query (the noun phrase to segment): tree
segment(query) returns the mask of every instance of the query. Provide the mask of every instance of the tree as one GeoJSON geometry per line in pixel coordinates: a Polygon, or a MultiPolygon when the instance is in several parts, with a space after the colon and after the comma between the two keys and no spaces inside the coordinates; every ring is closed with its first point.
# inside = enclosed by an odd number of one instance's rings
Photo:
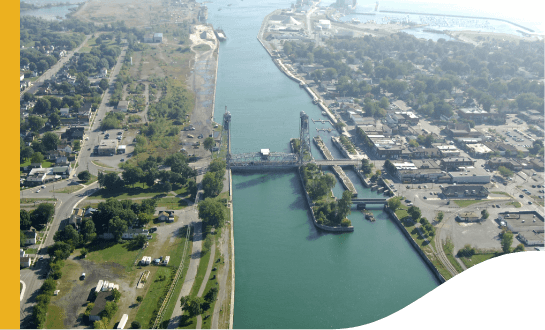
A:
{"type": "Polygon", "coordinates": [[[112,294],[115,302],[118,302],[121,297],[121,292],[118,290],[114,288],[112,291],[112,294]]]}
{"type": "Polygon", "coordinates": [[[134,184],[140,181],[144,174],[141,168],[133,166],[128,166],[126,167],[125,167],[123,172],[122,174],[124,183],[128,185],[130,185],[134,186],[134,184]]]}
{"type": "Polygon", "coordinates": [[[65,242],[71,245],[75,248],[75,247],[79,245],[80,241],[80,236],[79,234],[72,225],[67,225],[61,230],[57,231],[54,235],[54,240],[55,242],[60,241],[65,242]]]}
{"type": "Polygon", "coordinates": [[[107,319],[108,318],[104,319],[98,320],[93,323],[93,328],[96,329],[106,329],[107,327],[106,323],[107,319]]]}
{"type": "Polygon", "coordinates": [[[78,174],[78,179],[80,179],[80,181],[86,182],[90,180],[91,179],[91,175],[89,171],[88,170],[84,170],[78,174]]]}
{"type": "Polygon", "coordinates": [[[410,146],[415,148],[419,147],[419,143],[416,140],[412,139],[409,142],[409,144],[410,146]]]}
{"type": "Polygon", "coordinates": [[[80,231],[82,243],[86,243],[92,241],[96,236],[96,230],[94,222],[90,219],[83,219],[80,231]]]}
{"type": "Polygon", "coordinates": [[[352,200],[352,192],[348,190],[345,190],[342,195],[342,197],[337,203],[338,217],[337,219],[339,224],[348,214],[350,214],[351,213],[350,208],[351,208],[352,200]]]}
{"type": "Polygon", "coordinates": [[[117,173],[113,172],[112,173],[108,173],[104,176],[104,180],[102,185],[108,190],[115,190],[121,188],[123,185],[123,180],[119,177],[117,173]]]}
{"type": "Polygon", "coordinates": [[[502,249],[504,253],[510,253],[511,249],[511,245],[513,241],[513,233],[510,231],[505,231],[504,233],[503,231],[501,242],[502,249]]]}
{"type": "Polygon", "coordinates": [[[34,152],[32,148],[28,146],[26,146],[22,148],[20,152],[20,159],[21,163],[25,162],[28,158],[32,157],[32,156],[34,152]]]}
{"type": "Polygon", "coordinates": [[[226,164],[225,160],[219,158],[212,160],[212,161],[209,166],[209,171],[212,172],[220,172],[224,173],[226,168],[226,164]]]}
{"type": "Polygon", "coordinates": [[[31,163],[42,163],[44,159],[43,155],[39,152],[37,152],[33,154],[31,158],[31,163]]]}
{"type": "Polygon", "coordinates": [[[401,202],[399,198],[392,198],[390,199],[389,199],[387,203],[388,203],[388,207],[394,212],[401,206],[401,202]]]}
{"type": "Polygon", "coordinates": [[[121,239],[122,235],[128,228],[127,221],[123,220],[119,216],[115,216],[114,218],[109,221],[108,226],[109,230],[114,236],[115,240],[119,241],[121,239]]]}
{"type": "Polygon", "coordinates": [[[48,253],[51,257],[56,259],[57,260],[64,260],[68,258],[73,250],[73,247],[69,244],[61,241],[57,241],[54,245],[49,247],[48,249],[48,253]]]}
{"type": "Polygon", "coordinates": [[[204,149],[209,151],[212,152],[212,150],[215,146],[215,142],[213,138],[211,137],[207,137],[204,141],[203,143],[204,149]]]}
{"type": "Polygon", "coordinates": [[[371,163],[370,163],[368,159],[364,158],[363,160],[362,158],[362,172],[366,175],[370,174],[374,165],[371,163]]]}
{"type": "MultiPolygon", "coordinates": [[[[137,321],[132,321],[131,325],[131,329],[139,329],[141,328],[141,324],[137,321]]],[[[139,297],[141,297],[140,295],[139,297]]]]}
{"type": "Polygon", "coordinates": [[[489,215],[488,211],[485,209],[484,208],[481,212],[481,215],[483,219],[488,219],[489,215]]]}
{"type": "Polygon", "coordinates": [[[87,248],[86,249],[85,247],[80,250],[80,254],[84,259],[88,253],[89,252],[87,248]]]}
{"type": "Polygon", "coordinates": [[[472,248],[470,244],[466,244],[462,250],[461,248],[458,252],[458,255],[468,258],[472,257],[475,253],[476,252],[474,248],[472,248]]]}
{"type": "Polygon", "coordinates": [[[442,221],[444,217],[444,214],[441,210],[438,214],[436,220],[437,218],[437,222],[441,222],[442,221]]]}
{"type": "Polygon", "coordinates": [[[155,199],[147,199],[143,200],[140,206],[140,211],[141,213],[145,213],[151,215],[153,215],[154,214],[157,203],[157,200],[155,199]]]}
{"type": "Polygon", "coordinates": [[[99,87],[104,91],[108,88],[109,84],[107,79],[103,78],[99,83],[99,87]]]}
{"type": "Polygon", "coordinates": [[[40,230],[50,221],[55,211],[55,207],[54,204],[48,203],[41,203],[31,214],[31,218],[32,226],[37,229],[40,230]]]}
{"type": "Polygon", "coordinates": [[[57,127],[61,125],[61,120],[60,116],[56,113],[52,113],[48,118],[50,123],[53,128],[57,127]]]}
{"type": "Polygon", "coordinates": [[[206,197],[214,197],[218,195],[223,188],[223,173],[217,172],[207,172],[204,176],[202,180],[202,186],[206,197]]]}
{"type": "Polygon", "coordinates": [[[225,216],[222,203],[215,199],[208,198],[198,203],[198,214],[201,219],[208,225],[213,226],[218,226],[220,227],[224,224],[225,216]]]}
{"type": "Polygon", "coordinates": [[[33,112],[39,114],[43,114],[48,113],[51,109],[51,103],[48,99],[44,98],[39,98],[36,102],[34,108],[33,107],[33,112]]]}
{"type": "Polygon", "coordinates": [[[415,206],[411,206],[408,210],[407,212],[410,214],[414,221],[416,221],[420,218],[421,214],[421,212],[419,208],[415,206]]]}
{"type": "Polygon", "coordinates": [[[218,289],[216,287],[212,287],[205,296],[204,299],[205,297],[206,302],[211,303],[215,301],[218,293],[218,289]]]}
{"type": "Polygon", "coordinates": [[[139,225],[143,226],[147,224],[152,221],[153,217],[151,214],[145,213],[139,213],[138,215],[138,219],[139,225]]]}
{"type": "Polygon", "coordinates": [[[25,121],[28,123],[28,127],[34,132],[38,132],[40,129],[44,127],[46,120],[38,116],[32,115],[28,117],[29,118],[25,121]]]}
{"type": "Polygon", "coordinates": [[[187,310],[188,310],[191,317],[193,317],[202,314],[203,310],[204,299],[201,297],[193,297],[195,298],[190,298],[187,303],[188,306],[187,310]]]}
{"type": "Polygon", "coordinates": [[[513,251],[514,252],[521,252],[525,251],[525,248],[523,244],[518,244],[513,251]]]}
{"type": "Polygon", "coordinates": [[[162,191],[167,193],[171,191],[172,191],[172,184],[170,182],[166,182],[162,184],[161,189],[162,191]]]}
{"type": "Polygon", "coordinates": [[[138,303],[141,303],[143,300],[143,296],[137,296],[137,298],[136,299],[138,303]]]}
{"type": "Polygon", "coordinates": [[[512,171],[507,168],[503,166],[499,166],[498,169],[498,170],[502,176],[507,177],[511,177],[515,174],[512,171]]]}
{"type": "Polygon", "coordinates": [[[23,209],[21,209],[20,212],[20,229],[25,230],[29,230],[31,227],[32,223],[30,217],[30,213],[27,211],[23,209]]]}
{"type": "Polygon", "coordinates": [[[55,133],[51,132],[47,132],[43,135],[42,140],[42,144],[43,144],[46,151],[52,150],[56,150],[58,144],[60,140],[58,136],[55,133]]]}
{"type": "Polygon", "coordinates": [[[136,238],[133,239],[132,243],[135,248],[140,248],[144,247],[145,244],[147,239],[145,235],[137,235],[136,238]]]}

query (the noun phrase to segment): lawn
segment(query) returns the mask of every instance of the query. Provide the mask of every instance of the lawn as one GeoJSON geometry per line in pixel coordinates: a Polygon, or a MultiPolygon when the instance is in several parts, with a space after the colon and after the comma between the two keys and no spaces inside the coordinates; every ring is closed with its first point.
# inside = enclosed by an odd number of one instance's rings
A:
{"type": "Polygon", "coordinates": [[[454,200],[454,203],[461,207],[466,207],[476,203],[485,202],[488,200],[454,200]]]}
{"type": "Polygon", "coordinates": [[[107,168],[112,168],[114,167],[105,164],[97,160],[94,160],[91,162],[97,166],[107,168]]]}
{"type": "Polygon", "coordinates": [[[65,313],[63,309],[51,303],[48,305],[45,325],[45,329],[64,329],[64,324],[63,322],[65,318],[65,313]]]}
{"type": "Polygon", "coordinates": [[[508,194],[508,193],[500,191],[492,191],[489,193],[494,194],[504,195],[510,197],[512,196],[508,194]]]}
{"type": "MultiPolygon", "coordinates": [[[[45,160],[41,162],[42,168],[47,168],[51,167],[52,163],[48,161],[45,160]]],[[[30,165],[31,164],[30,159],[29,157],[25,162],[20,164],[20,167],[25,167],[30,165]]]]}
{"type": "Polygon", "coordinates": [[[505,205],[512,205],[516,208],[520,208],[522,206],[520,202],[516,201],[512,201],[514,202],[510,202],[505,205]]]}
{"type": "Polygon", "coordinates": [[[76,185],[71,185],[61,189],[53,190],[50,192],[59,193],[67,193],[69,194],[81,189],[84,188],[82,185],[78,184],[76,185]]]}
{"type": "Polygon", "coordinates": [[[168,209],[175,210],[179,210],[184,208],[188,205],[186,201],[176,197],[165,197],[163,198],[157,199],[157,207],[165,207],[168,209]]]}
{"type": "Polygon", "coordinates": [[[205,44],[200,44],[193,47],[194,50],[201,51],[207,51],[211,49],[211,47],[209,45],[205,44]]]}
{"type": "Polygon", "coordinates": [[[460,265],[456,260],[453,254],[453,250],[454,246],[452,242],[451,242],[448,238],[445,243],[443,245],[443,250],[448,259],[457,271],[459,273],[463,272],[463,268],[460,265]]]}
{"type": "Polygon", "coordinates": [[[88,185],[96,181],[97,181],[97,176],[91,174],[91,178],[89,180],[84,182],[80,181],[80,183],[84,185],[88,185]]]}
{"type": "Polygon", "coordinates": [[[100,241],[100,242],[91,244],[87,247],[89,252],[86,258],[87,259],[96,263],[114,262],[125,267],[126,270],[130,269],[133,265],[136,258],[142,250],[140,249],[131,249],[130,242],[116,243],[112,241],[100,241]]]}
{"type": "Polygon", "coordinates": [[[113,197],[117,199],[128,199],[140,197],[147,197],[164,196],[165,194],[164,192],[156,191],[147,187],[144,183],[144,188],[139,186],[133,187],[123,187],[119,189],[109,191],[103,188],[98,191],[92,195],[87,198],[90,199],[105,199],[113,197]]]}
{"type": "Polygon", "coordinates": [[[32,203],[40,201],[56,201],[56,199],[54,198],[24,198],[20,199],[20,201],[21,204],[25,204],[32,203]]]}
{"type": "Polygon", "coordinates": [[[471,257],[472,258],[460,257],[460,258],[467,268],[469,268],[486,260],[490,259],[496,255],[495,253],[488,253],[484,254],[476,254],[471,257]]]}
{"type": "Polygon", "coordinates": [[[188,185],[187,184],[174,191],[177,194],[175,195],[180,195],[184,196],[189,195],[188,189],[188,185]]]}
{"type": "Polygon", "coordinates": [[[33,248],[28,248],[30,249],[26,249],[25,252],[27,254],[35,254],[37,253],[37,249],[33,248]]]}
{"type": "Polygon", "coordinates": [[[171,277],[172,268],[168,267],[156,267],[158,268],[153,280],[149,286],[149,289],[138,309],[136,316],[134,320],[140,322],[143,328],[151,328],[155,320],[156,310],[158,306],[159,299],[164,298],[166,288],[171,284],[170,275],[171,277]],[[159,275],[164,275],[165,279],[161,281],[159,279],[159,275]]]}

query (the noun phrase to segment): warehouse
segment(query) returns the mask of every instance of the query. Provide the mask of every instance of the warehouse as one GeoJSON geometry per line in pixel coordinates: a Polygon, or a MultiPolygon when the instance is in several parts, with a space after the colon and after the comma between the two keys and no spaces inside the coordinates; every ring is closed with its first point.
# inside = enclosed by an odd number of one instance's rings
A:
{"type": "Polygon", "coordinates": [[[490,183],[490,175],[483,175],[473,174],[469,172],[450,172],[447,174],[451,177],[451,181],[452,183],[463,184],[467,183],[476,184],[483,184],[490,183]]]}

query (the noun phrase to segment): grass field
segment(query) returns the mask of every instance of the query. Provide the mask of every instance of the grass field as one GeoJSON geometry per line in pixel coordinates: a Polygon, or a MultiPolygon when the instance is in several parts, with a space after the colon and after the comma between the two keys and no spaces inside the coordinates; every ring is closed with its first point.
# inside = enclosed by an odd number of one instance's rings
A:
{"type": "Polygon", "coordinates": [[[114,167],[105,164],[99,161],[95,160],[91,162],[97,166],[107,168],[112,168],[114,167]]]}
{"type": "Polygon", "coordinates": [[[469,268],[473,266],[489,259],[495,256],[495,253],[489,253],[485,254],[476,254],[474,255],[470,258],[462,257],[460,258],[467,268],[469,268]]]}
{"type": "Polygon", "coordinates": [[[63,323],[65,316],[64,310],[61,308],[51,303],[48,305],[45,325],[45,329],[64,329],[64,323],[63,323]]]}
{"type": "Polygon", "coordinates": [[[184,208],[187,206],[187,202],[179,198],[175,197],[164,197],[166,198],[161,198],[157,200],[157,207],[165,207],[169,209],[175,210],[179,210],[184,208]]]}
{"type": "Polygon", "coordinates": [[[510,197],[512,196],[508,194],[508,193],[500,191],[492,191],[489,193],[493,194],[504,195],[510,197]]]}
{"type": "Polygon", "coordinates": [[[461,207],[466,207],[476,203],[485,202],[488,200],[454,200],[454,203],[461,207]]]}
{"type": "Polygon", "coordinates": [[[142,302],[139,307],[138,311],[134,320],[140,322],[143,328],[150,328],[153,326],[153,322],[152,317],[156,310],[159,299],[164,296],[166,287],[172,282],[168,279],[170,278],[172,269],[169,267],[159,267],[151,283],[148,291],[142,302]],[[166,276],[164,280],[159,280],[160,275],[166,276]]]}
{"type": "Polygon", "coordinates": [[[454,246],[452,242],[448,239],[447,239],[443,245],[443,250],[448,259],[453,266],[454,266],[458,273],[459,273],[463,272],[463,269],[460,264],[456,261],[455,257],[453,254],[453,250],[454,246]]]}
{"type": "Polygon", "coordinates": [[[88,185],[98,180],[97,176],[91,174],[91,178],[89,180],[84,182],[80,181],[81,184],[88,185]]]}
{"type": "Polygon", "coordinates": [[[144,188],[140,186],[132,187],[124,187],[115,190],[109,191],[105,189],[101,189],[92,195],[87,198],[90,199],[106,199],[112,197],[118,199],[128,199],[142,197],[154,197],[164,195],[166,194],[163,192],[155,191],[147,187],[144,183],[144,188]]]}
{"type": "Polygon", "coordinates": [[[125,267],[125,269],[130,269],[134,262],[136,257],[142,249],[131,249],[130,242],[117,243],[113,242],[100,242],[95,244],[94,244],[87,247],[89,251],[86,259],[93,261],[96,263],[113,262],[117,263],[125,267]]]}
{"type": "MultiPolygon", "coordinates": [[[[52,163],[48,161],[45,160],[41,162],[42,168],[47,168],[51,167],[52,163]]],[[[20,164],[21,167],[25,167],[31,165],[30,158],[25,161],[25,162],[20,164]]]]}
{"type": "Polygon", "coordinates": [[[505,205],[512,205],[516,208],[520,208],[522,206],[520,202],[516,201],[512,201],[514,202],[510,202],[505,205]]]}
{"type": "Polygon", "coordinates": [[[72,185],[61,189],[53,190],[50,192],[59,193],[72,193],[85,187],[79,184],[77,185],[72,185]]]}

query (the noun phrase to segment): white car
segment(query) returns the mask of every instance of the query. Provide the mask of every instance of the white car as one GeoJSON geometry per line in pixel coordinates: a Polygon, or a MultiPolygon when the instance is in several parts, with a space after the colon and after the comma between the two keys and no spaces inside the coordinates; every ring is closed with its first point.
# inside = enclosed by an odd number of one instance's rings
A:
{"type": "Polygon", "coordinates": [[[40,192],[40,189],[39,189],[35,192],[38,193],[40,192]]]}
{"type": "Polygon", "coordinates": [[[46,188],[46,186],[44,185],[42,185],[41,188],[46,188]]]}

